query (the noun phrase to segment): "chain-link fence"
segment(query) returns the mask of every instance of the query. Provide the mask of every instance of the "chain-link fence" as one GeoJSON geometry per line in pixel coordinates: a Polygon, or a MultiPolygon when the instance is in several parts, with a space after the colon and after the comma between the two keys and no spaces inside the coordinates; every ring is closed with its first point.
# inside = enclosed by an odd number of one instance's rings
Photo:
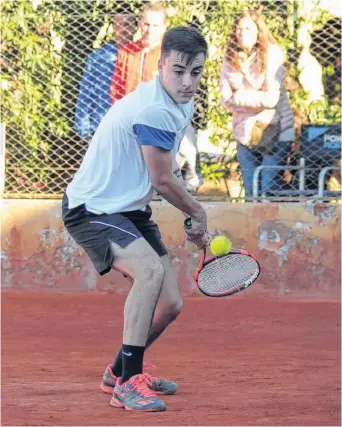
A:
{"type": "MultiPolygon", "coordinates": [[[[218,196],[237,200],[301,198],[339,198],[341,186],[341,14],[338,1],[318,0],[251,1],[241,0],[177,0],[153,3],[166,6],[167,26],[195,25],[209,42],[209,54],[203,79],[197,96],[193,128],[195,132],[188,136],[188,144],[197,145],[197,164],[186,158],[186,147],[182,164],[185,179],[195,173],[203,179],[191,189],[199,196],[213,197],[218,196]],[[272,122],[278,125],[271,149],[262,145],[246,146],[237,141],[232,114],[233,108],[226,108],[222,102],[222,82],[221,73],[227,45],[234,35],[233,22],[244,9],[261,8],[268,28],[286,53],[286,74],[284,83],[294,115],[294,134],[279,141],[279,112],[275,111],[272,122]]],[[[143,21],[145,1],[88,0],[3,0],[1,27],[1,94],[3,133],[6,137],[4,197],[60,197],[79,166],[88,144],[104,114],[117,99],[135,88],[140,81],[152,78],[157,70],[158,54],[146,54],[140,42],[149,27],[150,37],[158,37],[158,26],[162,25],[158,8],[143,21]],[[127,68],[125,77],[120,56],[123,52],[125,60],[132,54],[132,66],[127,68]]],[[[271,126],[267,123],[265,134],[271,126]]]]}

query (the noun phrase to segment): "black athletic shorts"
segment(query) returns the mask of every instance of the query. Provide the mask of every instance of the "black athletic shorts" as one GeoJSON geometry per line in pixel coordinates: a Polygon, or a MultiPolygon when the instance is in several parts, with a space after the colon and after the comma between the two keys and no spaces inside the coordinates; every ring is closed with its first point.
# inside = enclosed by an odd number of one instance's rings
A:
{"type": "Polygon", "coordinates": [[[143,237],[151,246],[159,256],[167,255],[167,250],[161,239],[160,231],[156,223],[151,219],[152,213],[151,207],[148,204],[145,211],[139,210],[129,212],[109,214],[102,214],[98,215],[87,211],[84,204],[72,209],[68,209],[68,199],[66,194],[64,194],[62,205],[62,216],[65,227],[75,242],[83,248],[90,258],[99,274],[103,275],[109,272],[115,257],[110,243],[113,242],[123,248],[138,238],[143,237]]]}

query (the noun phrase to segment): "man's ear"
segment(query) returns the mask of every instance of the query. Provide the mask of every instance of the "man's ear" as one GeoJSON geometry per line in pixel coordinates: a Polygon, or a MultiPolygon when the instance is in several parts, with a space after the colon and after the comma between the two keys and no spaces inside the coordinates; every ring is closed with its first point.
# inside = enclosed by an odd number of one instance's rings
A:
{"type": "Polygon", "coordinates": [[[162,67],[162,58],[159,58],[158,63],[158,72],[161,73],[162,67]]]}

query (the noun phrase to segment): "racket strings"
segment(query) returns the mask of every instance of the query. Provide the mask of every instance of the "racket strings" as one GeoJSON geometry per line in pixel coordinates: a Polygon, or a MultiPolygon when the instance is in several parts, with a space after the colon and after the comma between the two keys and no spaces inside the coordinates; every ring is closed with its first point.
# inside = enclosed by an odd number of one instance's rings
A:
{"type": "Polygon", "coordinates": [[[259,265],[254,259],[249,256],[238,254],[229,254],[229,255],[218,258],[208,263],[201,271],[198,278],[198,284],[203,291],[210,294],[219,294],[236,288],[247,287],[255,280],[259,273],[259,265]]]}

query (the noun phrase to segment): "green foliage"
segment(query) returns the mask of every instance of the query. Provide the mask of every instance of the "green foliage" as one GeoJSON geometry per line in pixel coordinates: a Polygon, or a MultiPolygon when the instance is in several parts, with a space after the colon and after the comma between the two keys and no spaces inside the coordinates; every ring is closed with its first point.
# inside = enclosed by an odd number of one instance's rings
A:
{"type": "Polygon", "coordinates": [[[74,111],[78,88],[87,55],[91,52],[97,43],[100,45],[109,38],[111,29],[109,25],[101,40],[98,36],[102,27],[110,20],[108,12],[115,13],[115,0],[97,1],[78,0],[69,2],[48,0],[4,0],[1,4],[1,13],[3,18],[1,22],[2,43],[1,74],[1,112],[2,122],[6,123],[6,141],[7,149],[6,156],[8,181],[7,185],[12,191],[35,190],[34,182],[50,184],[51,176],[56,175],[56,157],[52,151],[60,142],[65,143],[72,130],[74,111]],[[89,32],[84,31],[84,22],[86,22],[89,32]],[[103,13],[108,13],[104,21],[103,13]]]}
{"type": "MultiPolygon", "coordinates": [[[[7,128],[7,166],[10,175],[19,177],[9,184],[9,190],[25,191],[34,190],[34,182],[47,183],[47,192],[61,191],[62,186],[51,190],[51,181],[63,175],[59,157],[54,152],[57,146],[74,144],[75,136],[72,130],[77,94],[86,59],[89,53],[112,38],[112,16],[118,11],[124,10],[139,14],[144,0],[117,1],[113,0],[77,0],[73,1],[55,0],[2,0],[1,5],[1,30],[2,34],[1,51],[1,114],[7,128]]],[[[234,17],[245,8],[252,5],[263,5],[267,23],[276,38],[288,51],[297,52],[296,37],[297,24],[296,20],[297,0],[282,2],[272,0],[255,2],[247,0],[165,0],[165,4],[174,8],[176,13],[169,18],[169,25],[197,24],[209,43],[209,54],[202,86],[203,91],[199,98],[200,112],[205,118],[205,127],[210,128],[210,138],[213,144],[229,149],[234,142],[231,130],[231,116],[220,103],[219,76],[226,43],[234,17]]],[[[304,111],[309,120],[315,123],[333,123],[341,119],[341,109],[339,103],[329,101],[308,105],[305,93],[299,89],[291,93],[291,103],[296,109],[304,111]]],[[[204,173],[216,180],[221,172],[220,166],[203,167],[204,173]]],[[[330,63],[324,73],[329,76],[334,72],[334,65],[330,63]]],[[[294,77],[297,71],[291,62],[290,72],[294,77]]],[[[314,27],[322,25],[315,14],[314,27]]],[[[321,22],[328,20],[323,13],[321,22]]]]}
{"type": "Polygon", "coordinates": [[[41,133],[48,129],[55,133],[63,133],[65,129],[65,120],[61,117],[56,117],[55,112],[61,107],[60,100],[60,88],[58,82],[61,71],[61,56],[46,33],[53,20],[58,19],[58,12],[52,4],[48,15],[41,14],[37,15],[30,2],[22,1],[7,1],[2,4],[2,15],[7,17],[0,22],[3,41],[2,51],[3,59],[1,78],[2,78],[2,116],[9,129],[13,130],[17,135],[22,137],[23,145],[27,143],[33,148],[38,148],[41,138],[41,133]]]}

